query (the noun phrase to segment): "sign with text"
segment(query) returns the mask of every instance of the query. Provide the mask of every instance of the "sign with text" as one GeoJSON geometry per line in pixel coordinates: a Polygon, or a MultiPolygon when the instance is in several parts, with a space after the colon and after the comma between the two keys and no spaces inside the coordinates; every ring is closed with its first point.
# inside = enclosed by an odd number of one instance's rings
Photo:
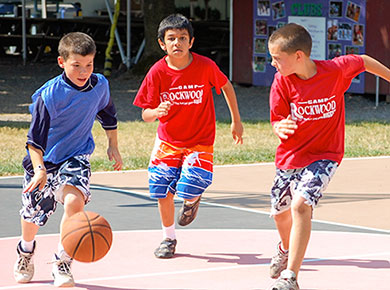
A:
{"type": "MultiPolygon", "coordinates": [[[[292,21],[305,27],[311,35],[313,43],[311,58],[320,60],[331,59],[338,56],[348,54],[365,54],[365,48],[366,0],[351,0],[343,1],[339,0],[335,1],[329,0],[253,0],[254,7],[253,24],[253,59],[252,64],[253,74],[253,85],[270,86],[276,71],[271,65],[272,58],[268,52],[268,40],[271,34],[277,29],[292,21]]],[[[348,92],[364,93],[364,72],[354,79],[348,92]]]]}

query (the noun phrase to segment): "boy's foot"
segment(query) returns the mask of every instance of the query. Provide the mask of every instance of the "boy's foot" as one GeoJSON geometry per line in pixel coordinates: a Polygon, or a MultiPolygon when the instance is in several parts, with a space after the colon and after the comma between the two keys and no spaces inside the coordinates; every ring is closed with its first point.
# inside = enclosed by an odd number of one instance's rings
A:
{"type": "Polygon", "coordinates": [[[166,238],[161,242],[159,246],[154,252],[155,256],[158,258],[172,258],[175,252],[175,248],[177,243],[177,240],[175,239],[171,240],[173,239],[166,238]]]}
{"type": "Polygon", "coordinates": [[[71,266],[72,260],[70,259],[66,259],[62,258],[60,259],[55,253],[54,258],[55,259],[53,262],[52,275],[54,279],[54,286],[59,287],[72,287],[75,285],[72,273],[71,272],[71,266]]]}
{"type": "Polygon", "coordinates": [[[199,197],[195,202],[191,203],[184,201],[182,207],[179,212],[177,221],[180,226],[185,226],[191,223],[196,217],[199,208],[201,197],[200,195],[199,197]]]}
{"type": "Polygon", "coordinates": [[[296,275],[293,271],[288,270],[284,270],[280,275],[280,276],[275,282],[269,289],[270,290],[298,290],[300,289],[297,282],[296,275]]]}
{"type": "Polygon", "coordinates": [[[270,266],[270,277],[274,279],[278,278],[280,276],[281,272],[287,268],[288,256],[288,251],[286,252],[281,251],[281,242],[279,242],[277,246],[277,253],[274,257],[273,255],[270,266]]]}
{"type": "Polygon", "coordinates": [[[35,249],[36,244],[35,240],[34,243],[32,252],[24,252],[22,248],[21,247],[21,242],[18,243],[17,248],[17,253],[18,257],[16,262],[14,266],[14,276],[17,283],[26,283],[30,282],[34,274],[34,270],[33,257],[35,249]]]}

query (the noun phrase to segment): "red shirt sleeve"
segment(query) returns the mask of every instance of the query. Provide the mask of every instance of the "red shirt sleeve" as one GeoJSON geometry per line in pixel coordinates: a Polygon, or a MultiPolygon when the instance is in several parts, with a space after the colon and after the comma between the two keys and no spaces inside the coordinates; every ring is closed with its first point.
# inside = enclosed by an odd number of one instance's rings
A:
{"type": "Polygon", "coordinates": [[[157,73],[156,67],[158,64],[157,62],[150,70],[145,77],[138,91],[134,100],[133,104],[144,109],[150,108],[155,109],[160,103],[160,80],[157,73]]]}
{"type": "Polygon", "coordinates": [[[276,122],[280,121],[283,119],[287,118],[290,113],[290,105],[287,99],[288,93],[283,87],[282,81],[280,75],[281,74],[276,73],[271,87],[270,94],[270,101],[269,99],[270,107],[270,119],[272,126],[276,122]]]}

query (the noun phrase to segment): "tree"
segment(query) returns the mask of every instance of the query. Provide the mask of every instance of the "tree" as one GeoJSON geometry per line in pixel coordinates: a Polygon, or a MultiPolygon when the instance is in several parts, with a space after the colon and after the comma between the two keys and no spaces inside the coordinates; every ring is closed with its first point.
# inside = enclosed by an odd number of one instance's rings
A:
{"type": "Polygon", "coordinates": [[[159,46],[157,40],[157,32],[160,21],[164,18],[170,14],[174,13],[175,9],[175,0],[143,0],[144,29],[145,41],[145,48],[142,56],[138,64],[133,68],[133,72],[137,74],[145,74],[152,65],[159,59],[164,55],[164,53],[159,46]]]}

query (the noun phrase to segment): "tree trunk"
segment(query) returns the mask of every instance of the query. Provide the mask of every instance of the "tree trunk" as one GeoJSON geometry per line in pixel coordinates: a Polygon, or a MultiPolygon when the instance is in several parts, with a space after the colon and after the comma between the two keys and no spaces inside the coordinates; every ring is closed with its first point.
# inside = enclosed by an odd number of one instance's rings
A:
{"type": "Polygon", "coordinates": [[[138,64],[132,69],[135,74],[145,74],[154,63],[164,55],[164,53],[158,44],[157,39],[157,32],[160,21],[170,14],[174,13],[175,7],[174,0],[144,0],[143,3],[144,25],[145,43],[145,48],[143,52],[142,56],[138,64]]]}

